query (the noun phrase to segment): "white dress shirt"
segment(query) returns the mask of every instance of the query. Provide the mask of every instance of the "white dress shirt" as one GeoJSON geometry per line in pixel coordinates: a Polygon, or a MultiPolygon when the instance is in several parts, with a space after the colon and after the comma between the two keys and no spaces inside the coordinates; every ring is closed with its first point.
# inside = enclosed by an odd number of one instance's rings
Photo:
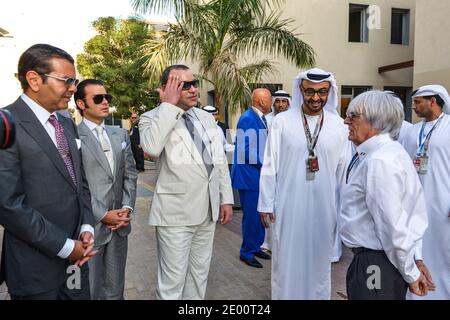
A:
{"type": "Polygon", "coordinates": [[[349,174],[348,181],[343,189],[341,213],[339,218],[340,234],[345,245],[351,248],[360,247],[384,251],[392,264],[397,268],[406,282],[411,283],[419,279],[420,273],[415,264],[415,255],[428,224],[427,214],[422,187],[410,157],[400,144],[392,139],[388,134],[380,134],[369,139],[356,148],[360,158],[349,174]]]}
{"type": "MultiPolygon", "coordinates": [[[[58,116],[56,112],[52,113],[48,112],[48,111],[26,95],[22,93],[21,98],[30,108],[44,128],[55,145],[57,147],[55,128],[48,120],[53,113],[58,120],[58,116]]],[[[62,249],[58,252],[57,256],[65,260],[72,252],[75,246],[75,242],[71,239],[67,239],[62,249]]],[[[94,237],[94,230],[92,226],[88,224],[81,225],[80,234],[84,232],[90,232],[94,237]]]]}

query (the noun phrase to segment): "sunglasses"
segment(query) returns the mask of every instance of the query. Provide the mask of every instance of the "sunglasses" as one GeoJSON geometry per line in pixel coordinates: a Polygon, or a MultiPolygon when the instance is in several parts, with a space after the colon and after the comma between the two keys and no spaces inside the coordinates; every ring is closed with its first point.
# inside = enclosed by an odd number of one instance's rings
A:
{"type": "Polygon", "coordinates": [[[64,81],[65,85],[69,87],[73,85],[77,86],[79,82],[79,80],[75,78],[69,78],[61,77],[45,74],[43,74],[44,76],[55,79],[62,81],[64,81]]]}
{"type": "Polygon", "coordinates": [[[193,85],[194,88],[198,88],[199,86],[199,80],[195,79],[197,80],[189,81],[184,81],[182,89],[184,91],[190,90],[193,85]]]}
{"type": "Polygon", "coordinates": [[[112,95],[108,94],[97,94],[92,96],[92,99],[95,104],[101,104],[103,101],[103,99],[106,99],[108,103],[112,103],[111,102],[113,98],[112,95]]]}

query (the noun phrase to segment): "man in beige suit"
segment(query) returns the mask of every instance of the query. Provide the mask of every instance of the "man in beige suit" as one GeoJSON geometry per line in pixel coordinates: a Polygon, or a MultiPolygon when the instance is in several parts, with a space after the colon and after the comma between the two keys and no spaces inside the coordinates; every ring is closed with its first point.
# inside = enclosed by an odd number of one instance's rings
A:
{"type": "Polygon", "coordinates": [[[175,65],[167,68],[163,73],[159,91],[161,103],[158,107],[142,115],[140,123],[141,144],[145,152],[157,159],[157,169],[158,177],[150,214],[150,225],[156,226],[156,231],[158,250],[158,281],[156,294],[158,299],[204,299],[213,246],[213,242],[216,220],[225,225],[231,220],[232,214],[233,197],[230,178],[221,140],[217,133],[216,123],[211,115],[201,109],[193,108],[198,103],[198,82],[189,68],[183,65],[175,65]]]}

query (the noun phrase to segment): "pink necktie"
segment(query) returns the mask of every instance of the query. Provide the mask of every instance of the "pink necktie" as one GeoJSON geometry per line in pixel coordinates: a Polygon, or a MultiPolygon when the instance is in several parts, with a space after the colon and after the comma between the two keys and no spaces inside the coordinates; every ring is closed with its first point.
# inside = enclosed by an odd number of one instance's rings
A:
{"type": "Polygon", "coordinates": [[[66,138],[64,134],[64,130],[63,128],[53,113],[48,120],[54,127],[55,131],[57,147],[58,151],[62,158],[74,183],[76,186],[76,181],[74,169],[72,160],[68,143],[66,138]]]}

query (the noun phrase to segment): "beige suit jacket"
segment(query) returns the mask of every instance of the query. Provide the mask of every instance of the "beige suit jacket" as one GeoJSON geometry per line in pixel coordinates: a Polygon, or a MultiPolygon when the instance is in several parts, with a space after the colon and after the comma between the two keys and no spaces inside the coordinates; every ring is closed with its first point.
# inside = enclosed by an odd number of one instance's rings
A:
{"type": "Polygon", "coordinates": [[[206,219],[210,208],[211,208],[213,222],[218,220],[220,207],[223,204],[233,204],[233,196],[230,177],[221,139],[218,135],[215,121],[210,114],[197,108],[192,109],[205,130],[210,141],[210,150],[214,166],[209,178],[203,161],[187,129],[183,117],[184,111],[178,107],[165,102],[156,108],[142,115],[140,121],[140,128],[141,144],[144,151],[157,160],[157,172],[158,176],[150,213],[149,224],[157,226],[184,226],[199,225],[206,219]]]}

